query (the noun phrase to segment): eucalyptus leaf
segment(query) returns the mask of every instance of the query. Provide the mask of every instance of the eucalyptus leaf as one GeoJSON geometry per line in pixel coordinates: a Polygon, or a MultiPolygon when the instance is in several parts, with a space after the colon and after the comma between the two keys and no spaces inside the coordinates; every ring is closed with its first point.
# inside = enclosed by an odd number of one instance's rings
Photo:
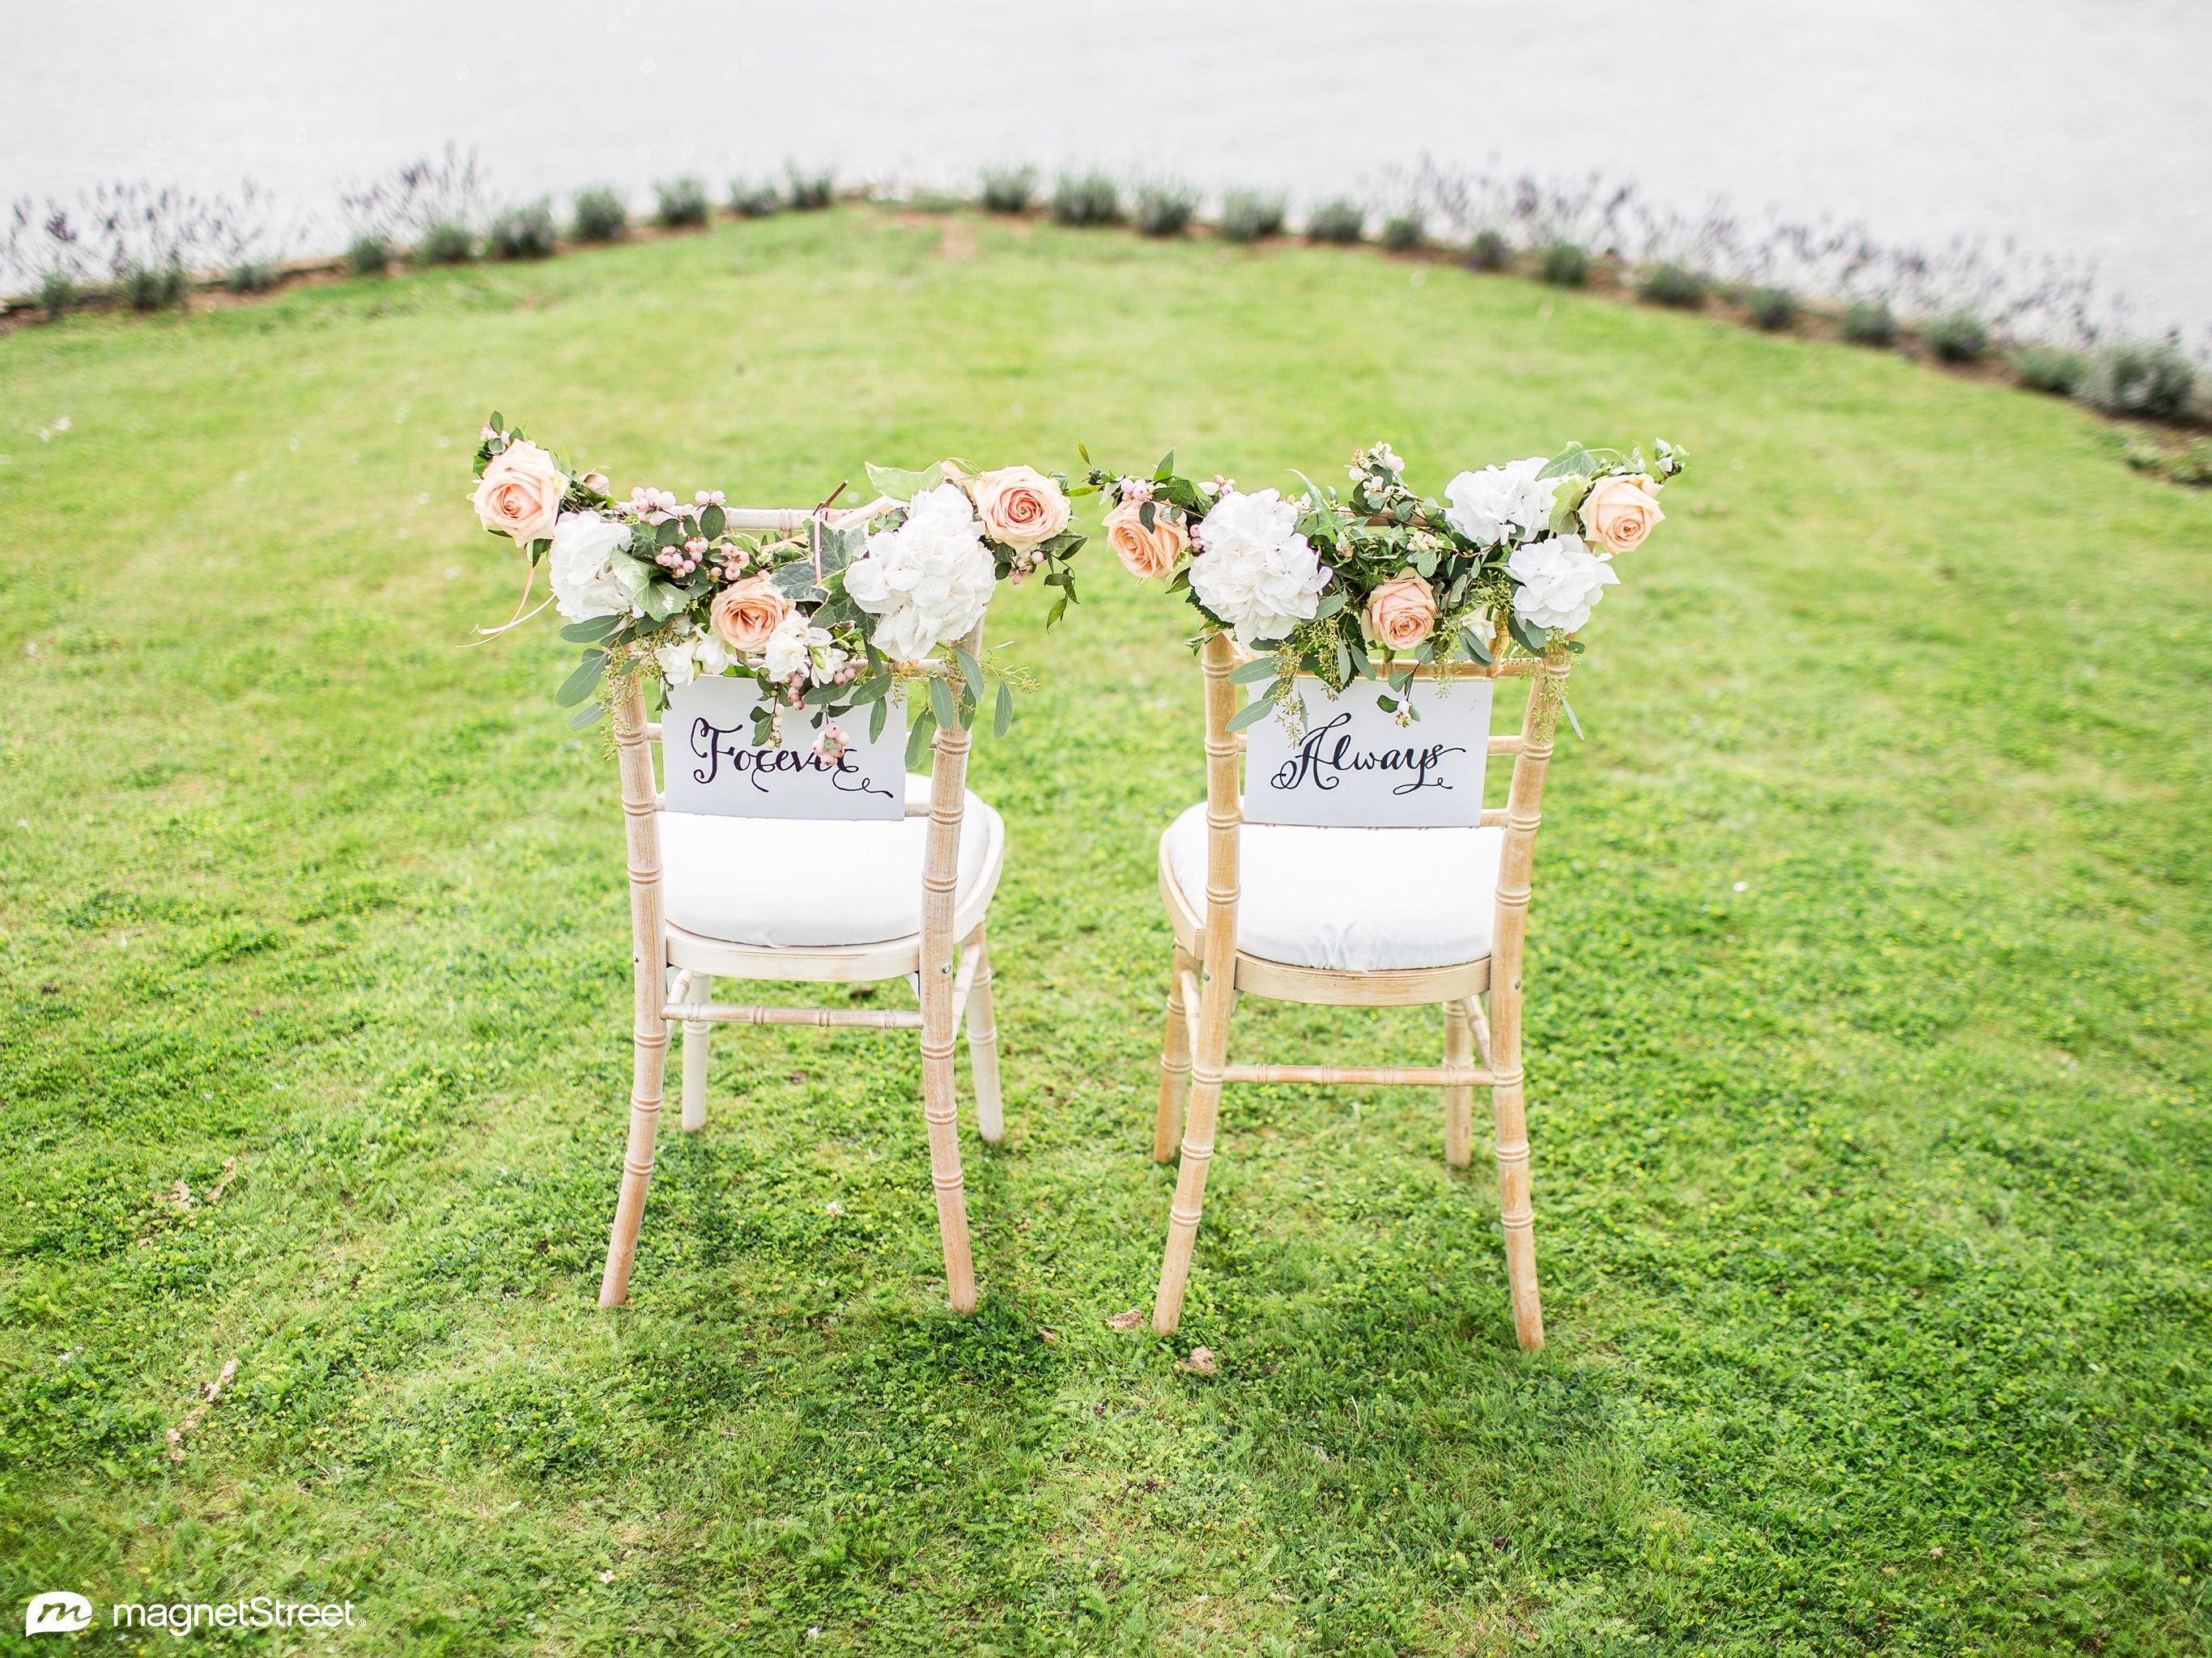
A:
{"type": "Polygon", "coordinates": [[[981,669],[975,658],[964,647],[955,646],[953,654],[966,682],[972,697],[979,707],[984,694],[984,679],[981,669]]]}
{"type": "Polygon", "coordinates": [[[1239,683],[1250,683],[1277,677],[1278,674],[1274,658],[1261,657],[1233,669],[1229,677],[1231,682],[1239,683]]]}
{"type": "Polygon", "coordinates": [[[590,618],[565,625],[560,630],[560,637],[571,642],[592,644],[603,641],[621,627],[624,618],[618,615],[590,618]]]}
{"type": "Polygon", "coordinates": [[[941,675],[932,675],[929,679],[929,702],[937,723],[941,727],[951,727],[956,724],[955,701],[951,689],[946,678],[941,675]]]}
{"type": "Polygon", "coordinates": [[[1276,705],[1271,699],[1258,697],[1237,713],[1227,723],[1226,729],[1231,732],[1236,732],[1255,724],[1274,711],[1276,705]]]}
{"type": "Polygon", "coordinates": [[[1540,657],[1545,654],[1549,629],[1532,630],[1523,622],[1517,610],[1510,610],[1508,614],[1508,627],[1512,638],[1531,654],[1540,657]]]}
{"type": "Polygon", "coordinates": [[[930,738],[937,727],[937,722],[930,710],[924,710],[916,720],[910,732],[904,757],[904,764],[908,770],[914,769],[919,763],[921,756],[927,750],[930,738]]]}
{"type": "Polygon", "coordinates": [[[568,722],[568,728],[573,731],[582,731],[591,726],[605,715],[605,708],[594,701],[572,716],[568,722]]]}
{"type": "Polygon", "coordinates": [[[993,726],[994,737],[1003,738],[1010,728],[1013,714],[1013,701],[1010,688],[1006,681],[1001,678],[998,686],[993,726]]]}
{"type": "Polygon", "coordinates": [[[556,695],[556,706],[572,707],[590,696],[599,684],[605,659],[604,653],[595,651],[587,653],[563,682],[556,695]]]}

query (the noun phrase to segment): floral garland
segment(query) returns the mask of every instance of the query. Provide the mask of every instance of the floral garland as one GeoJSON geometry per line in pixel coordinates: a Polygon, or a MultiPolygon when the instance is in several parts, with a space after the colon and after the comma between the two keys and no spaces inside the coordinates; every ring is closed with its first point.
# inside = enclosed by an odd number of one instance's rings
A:
{"type": "Polygon", "coordinates": [[[1355,677],[1388,681],[1380,705],[1412,720],[1411,684],[1419,665],[1462,657],[1485,665],[1510,643],[1533,656],[1583,648],[1572,637],[1618,576],[1612,560],[1638,547],[1663,517],[1657,501],[1662,483],[1683,471],[1686,454],[1662,439],[1652,457],[1572,445],[1555,459],[1533,458],[1455,476],[1440,501],[1421,497],[1403,483],[1404,464],[1384,442],[1353,455],[1348,497],[1297,475],[1306,489],[1294,498],[1271,489],[1245,494],[1225,477],[1200,482],[1176,472],[1172,450],[1146,479],[1094,467],[1071,494],[1103,495],[1105,537],[1127,569],[1139,579],[1164,577],[1200,612],[1207,633],[1225,632],[1261,656],[1233,677],[1275,683],[1231,721],[1232,729],[1253,723],[1275,708],[1295,710],[1294,677],[1310,673],[1337,693],[1355,677]]]}
{"type": "MultiPolygon", "coordinates": [[[[785,717],[802,712],[817,732],[814,751],[832,758],[848,742],[838,721],[868,708],[872,737],[885,729],[892,695],[939,647],[951,646],[958,671],[927,674],[927,700],[915,714],[907,753],[912,765],[939,727],[971,728],[991,680],[997,683],[994,731],[1002,735],[1012,720],[1013,672],[963,647],[1001,580],[1018,583],[1036,572],[1059,592],[1048,626],[1076,598],[1070,562],[1086,537],[1072,529],[1066,481],[1021,465],[979,472],[950,459],[919,472],[868,466],[876,500],[842,513],[817,508],[803,535],[744,535],[730,527],[722,491],[699,490],[686,502],[670,491],[641,486],[617,501],[605,474],[579,471],[494,415],[482,428],[471,502],[483,526],[527,553],[530,580],[513,618],[484,635],[499,635],[551,604],[566,621],[562,636],[586,647],[556,700],[568,707],[592,698],[604,683],[640,675],[678,686],[702,674],[750,676],[763,692],[754,718],[757,741],[780,744],[785,717]],[[546,562],[551,596],[527,610],[541,560],[546,562]]],[[[582,730],[604,713],[604,695],[570,721],[582,730]]]]}

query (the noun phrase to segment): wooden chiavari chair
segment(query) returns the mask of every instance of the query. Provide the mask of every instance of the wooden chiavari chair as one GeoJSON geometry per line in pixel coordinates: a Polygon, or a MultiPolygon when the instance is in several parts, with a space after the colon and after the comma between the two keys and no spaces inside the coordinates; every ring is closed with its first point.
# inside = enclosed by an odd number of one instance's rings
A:
{"type": "MultiPolygon", "coordinates": [[[[672,1025],[683,1025],[683,1128],[704,1127],[708,1033],[716,1023],[920,1031],[924,1109],[948,1297],[955,1310],[972,1311],[976,1299],[957,1127],[954,1045],[965,1013],[979,1133],[992,1143],[1003,1136],[986,915],[1002,869],[1005,835],[1000,817],[965,787],[970,734],[954,725],[935,732],[931,774],[905,778],[904,817],[878,823],[706,817],[666,812],[651,751],[663,728],[648,719],[640,688],[612,709],[628,850],[634,960],[634,1078],[623,1175],[599,1297],[601,1308],[625,1301],[652,1169],[672,1025]],[[713,1001],[716,979],[852,982],[918,978],[920,1011],[780,1006],[713,1001]],[[809,896],[835,891],[829,914],[809,896]]],[[[811,516],[803,511],[731,509],[726,518],[734,530],[797,533],[811,516]]],[[[981,622],[963,644],[973,653],[983,633],[981,622]]]]}
{"type": "Polygon", "coordinates": [[[1491,1090],[1506,1264],[1516,1339],[1525,1350],[1544,1345],[1535,1265],[1522,1052],[1523,944],[1541,797],[1570,658],[1563,647],[1546,656],[1421,669],[1422,678],[1528,678],[1530,686],[1519,735],[1488,737],[1487,753],[1514,756],[1507,803],[1468,828],[1294,829],[1299,835],[1448,837],[1397,843],[1440,870],[1480,871],[1489,913],[1443,918],[1411,952],[1446,957],[1373,969],[1326,964],[1328,906],[1358,904],[1341,873],[1353,860],[1333,860],[1296,884],[1272,870],[1268,891],[1241,892],[1246,836],[1286,833],[1282,826],[1245,824],[1238,781],[1243,740],[1229,727],[1243,701],[1231,676],[1243,659],[1228,636],[1216,634],[1204,646],[1208,799],[1183,814],[1161,839],[1159,884],[1176,933],[1153,1157],[1164,1163],[1180,1138],[1180,1164],[1152,1321],[1157,1332],[1173,1332],[1180,1317],[1215,1139],[1221,1089],[1227,1083],[1439,1087],[1443,1096],[1445,1157],[1455,1167],[1470,1164],[1473,1090],[1491,1090]],[[1305,1004],[1370,1007],[1442,1004],[1444,1017],[1443,1064],[1431,1067],[1229,1064],[1231,1017],[1242,993],[1305,1004]]]}

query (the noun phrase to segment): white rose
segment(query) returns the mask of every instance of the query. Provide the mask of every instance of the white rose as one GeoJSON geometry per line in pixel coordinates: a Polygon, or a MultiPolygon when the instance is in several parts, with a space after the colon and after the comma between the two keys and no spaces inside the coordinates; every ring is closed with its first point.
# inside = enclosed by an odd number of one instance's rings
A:
{"type": "Polygon", "coordinates": [[[1319,555],[1296,529],[1299,508],[1272,489],[1250,495],[1225,491],[1198,525],[1199,553],[1188,567],[1192,588],[1206,610],[1231,629],[1243,645],[1282,639],[1297,623],[1313,617],[1331,573],[1321,566],[1319,555]]]}
{"type": "Polygon", "coordinates": [[[1481,545],[1494,545],[1509,538],[1516,530],[1526,534],[1541,531],[1547,524],[1559,479],[1539,479],[1536,476],[1548,463],[1544,457],[1534,457],[1456,476],[1446,487],[1446,520],[1469,540],[1481,545]]]}
{"type": "Polygon", "coordinates": [[[761,665],[770,678],[782,683],[803,673],[813,683],[828,683],[848,659],[847,653],[834,646],[830,631],[812,625],[807,614],[794,609],[770,635],[763,653],[761,665]]]}
{"type": "Polygon", "coordinates": [[[1577,537],[1559,537],[1525,544],[1514,551],[1506,563],[1509,574],[1519,583],[1513,599],[1515,612],[1532,632],[1560,628],[1572,632],[1586,624],[1605,587],[1620,580],[1610,563],[1591,554],[1577,537]]]}
{"type": "Polygon", "coordinates": [[[571,623],[607,616],[641,614],[635,602],[652,578],[644,568],[627,557],[617,562],[614,556],[630,544],[631,528],[586,513],[561,514],[554,527],[549,559],[549,574],[558,613],[571,623]]]}
{"type": "Polygon", "coordinates": [[[983,541],[973,504],[958,485],[946,484],[915,496],[902,525],[869,537],[864,555],[846,567],[845,591],[861,609],[878,618],[871,638],[878,650],[896,660],[919,660],[943,642],[965,636],[982,617],[995,586],[994,560],[983,541]]]}
{"type": "Polygon", "coordinates": [[[655,647],[654,653],[665,680],[672,685],[687,684],[702,674],[720,675],[737,659],[720,639],[711,631],[698,631],[688,619],[677,623],[677,635],[672,642],[655,647]]]}

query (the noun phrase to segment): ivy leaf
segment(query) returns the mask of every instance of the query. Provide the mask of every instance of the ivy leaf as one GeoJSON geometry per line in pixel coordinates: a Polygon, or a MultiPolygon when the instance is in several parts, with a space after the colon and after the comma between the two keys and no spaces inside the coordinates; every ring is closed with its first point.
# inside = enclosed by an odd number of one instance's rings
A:
{"type": "Polygon", "coordinates": [[[1558,488],[1547,526],[1555,533],[1572,533],[1579,531],[1577,518],[1579,507],[1591,486],[1590,479],[1577,477],[1563,480],[1558,488]]]}
{"type": "Polygon", "coordinates": [[[999,683],[994,719],[993,732],[994,738],[1004,738],[1010,727],[1013,714],[1013,703],[1010,688],[1003,678],[999,683]]]}
{"type": "Polygon", "coordinates": [[[799,559],[777,568],[769,578],[773,589],[788,599],[799,601],[824,591],[817,587],[811,562],[806,559],[799,559]]]}
{"type": "Polygon", "coordinates": [[[1597,457],[1578,442],[1571,442],[1566,448],[1536,475],[1539,480],[1572,476],[1588,477],[1595,476],[1599,465],[1597,457]]]}
{"type": "Polygon", "coordinates": [[[863,523],[841,529],[823,525],[819,532],[820,569],[824,578],[844,569],[866,550],[866,527],[863,523]]]}
{"type": "Polygon", "coordinates": [[[1175,450],[1170,448],[1162,459],[1157,466],[1153,477],[1153,482],[1164,482],[1174,475],[1175,450]]]}
{"type": "Polygon", "coordinates": [[[866,469],[871,484],[879,495],[902,503],[908,502],[916,495],[939,487],[945,482],[942,465],[936,465],[920,471],[879,466],[870,462],[866,469]]]}
{"type": "Polygon", "coordinates": [[[965,648],[956,646],[953,649],[953,653],[975,701],[979,706],[984,695],[984,681],[981,669],[975,658],[965,648]]]}
{"type": "Polygon", "coordinates": [[[647,618],[656,621],[665,621],[688,608],[693,597],[680,586],[668,581],[656,581],[650,584],[637,598],[638,606],[644,610],[647,618]]]}
{"type": "Polygon", "coordinates": [[[938,726],[950,728],[956,724],[955,701],[951,686],[944,675],[938,674],[929,677],[929,701],[938,726]]]}

